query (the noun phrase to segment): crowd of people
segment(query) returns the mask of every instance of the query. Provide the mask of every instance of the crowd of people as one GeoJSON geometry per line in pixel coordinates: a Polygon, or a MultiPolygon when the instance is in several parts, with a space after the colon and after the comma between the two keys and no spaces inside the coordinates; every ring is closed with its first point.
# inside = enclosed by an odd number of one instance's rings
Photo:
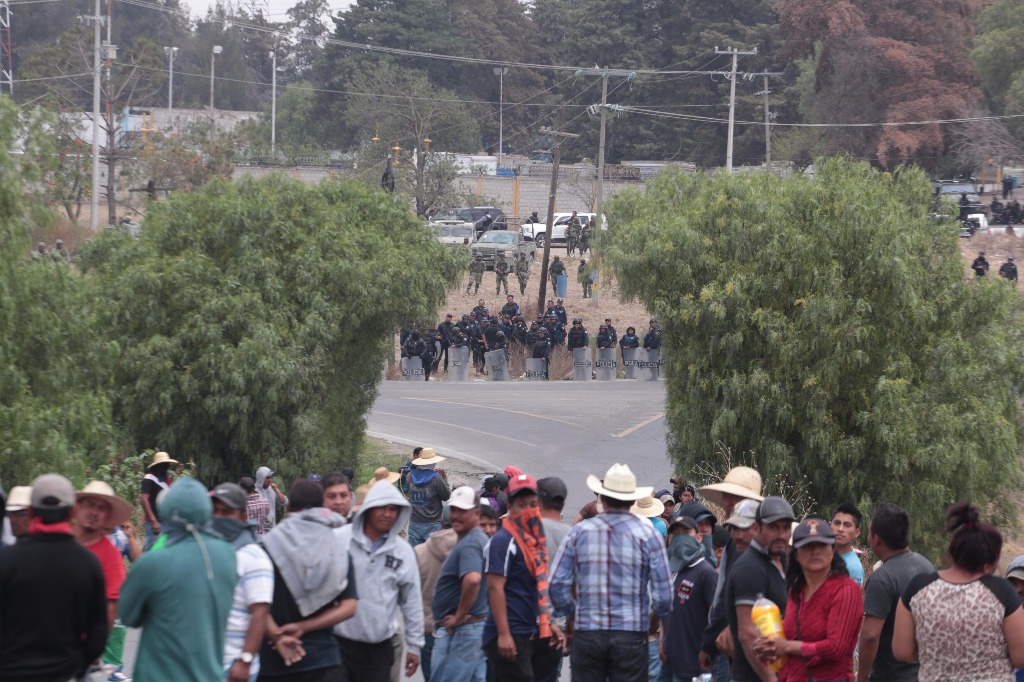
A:
{"type": "Polygon", "coordinates": [[[399,473],[378,467],[372,479],[358,486],[350,469],[296,480],[282,493],[270,468],[208,489],[193,477],[170,478],[175,459],[157,452],[138,488],[146,526],[145,551],[138,546],[131,523],[135,506],[96,479],[77,492],[66,477],[50,473],[10,492],[4,507],[13,541],[0,548],[0,679],[11,682],[122,681],[123,626],[142,628],[132,679],[146,681],[387,682],[417,673],[437,682],[555,681],[568,664],[573,680],[688,682],[697,679],[738,682],[1012,680],[1024,662],[1024,555],[1012,560],[1005,578],[995,575],[1002,548],[1002,535],[965,501],[946,512],[949,566],[941,570],[909,547],[909,515],[895,503],[878,503],[871,513],[865,541],[879,561],[866,579],[860,548],[862,513],[852,504],[840,504],[829,517],[799,517],[786,498],[762,495],[761,475],[749,467],[735,467],[720,481],[699,487],[675,479],[664,489],[639,485],[628,465],[618,464],[584,481],[595,497],[566,523],[567,483],[558,477],[536,477],[513,466],[487,476],[479,487],[450,485],[439,453],[419,447],[399,473]]]}
{"type": "MultiPolygon", "coordinates": [[[[546,309],[528,324],[514,296],[509,294],[501,309],[492,314],[484,299],[479,299],[477,305],[456,322],[452,313],[447,313],[444,320],[422,334],[417,323],[411,321],[400,332],[399,341],[401,358],[420,357],[427,381],[436,372],[448,373],[451,348],[468,348],[473,365],[478,373],[486,372],[485,353],[504,349],[506,354],[518,350],[535,359],[549,359],[554,349],[563,348],[570,350],[591,347],[590,331],[583,325],[582,317],[574,317],[570,325],[563,299],[548,299],[546,309]]],[[[656,319],[650,319],[647,333],[639,337],[634,326],[629,326],[621,337],[609,317],[599,327],[593,346],[599,349],[618,348],[624,350],[642,348],[646,350],[660,349],[662,344],[662,330],[656,319]]]]}

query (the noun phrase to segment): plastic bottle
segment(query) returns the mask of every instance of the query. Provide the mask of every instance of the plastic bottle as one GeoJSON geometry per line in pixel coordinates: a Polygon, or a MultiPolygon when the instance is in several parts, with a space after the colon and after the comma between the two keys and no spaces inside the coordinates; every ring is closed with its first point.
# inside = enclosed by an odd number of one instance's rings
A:
{"type": "MultiPolygon", "coordinates": [[[[770,638],[782,637],[783,632],[781,611],[776,604],[759,593],[752,609],[752,618],[758,629],[763,636],[770,638]]],[[[767,667],[777,674],[785,664],[786,656],[781,656],[767,663],[767,667]]]]}

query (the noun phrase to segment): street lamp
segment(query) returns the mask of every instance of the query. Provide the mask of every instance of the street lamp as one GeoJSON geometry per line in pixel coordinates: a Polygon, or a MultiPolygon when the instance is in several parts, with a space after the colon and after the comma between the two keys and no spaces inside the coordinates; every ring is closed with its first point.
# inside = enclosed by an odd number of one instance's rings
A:
{"type": "Polygon", "coordinates": [[[492,69],[495,75],[499,75],[499,142],[497,158],[497,167],[501,167],[502,162],[503,140],[503,78],[508,72],[508,67],[496,67],[492,69]]]}
{"type": "Polygon", "coordinates": [[[169,75],[168,98],[168,112],[170,113],[173,108],[173,65],[175,57],[179,51],[179,47],[163,47],[164,54],[169,58],[169,75]]]}
{"type": "Polygon", "coordinates": [[[271,123],[271,153],[273,157],[275,153],[276,133],[276,50],[270,50],[269,55],[272,61],[272,100],[271,123]]]}
{"type": "Polygon", "coordinates": [[[223,47],[219,45],[215,45],[212,47],[211,62],[210,85],[210,100],[211,118],[214,110],[214,89],[215,67],[215,60],[217,55],[223,53],[223,47]]]}

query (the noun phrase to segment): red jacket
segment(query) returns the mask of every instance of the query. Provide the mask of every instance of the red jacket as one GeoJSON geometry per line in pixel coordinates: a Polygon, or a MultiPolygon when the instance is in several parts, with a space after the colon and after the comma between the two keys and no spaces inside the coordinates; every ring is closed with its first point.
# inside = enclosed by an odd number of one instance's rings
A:
{"type": "Polygon", "coordinates": [[[779,675],[780,682],[808,682],[808,669],[813,679],[825,682],[854,679],[852,667],[853,653],[857,644],[863,616],[862,592],[860,587],[851,577],[832,576],[804,603],[799,603],[791,593],[787,602],[783,626],[785,639],[802,641],[802,656],[789,656],[779,675]],[[797,620],[799,620],[799,637],[797,633],[797,620]]]}

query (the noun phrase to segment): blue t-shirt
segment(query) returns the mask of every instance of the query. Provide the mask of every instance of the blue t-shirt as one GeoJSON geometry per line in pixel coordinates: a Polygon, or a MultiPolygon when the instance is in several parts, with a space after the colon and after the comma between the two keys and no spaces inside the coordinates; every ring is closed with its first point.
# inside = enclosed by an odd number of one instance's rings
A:
{"type": "MultiPolygon", "coordinates": [[[[434,597],[432,601],[432,610],[435,621],[441,621],[445,616],[454,614],[457,610],[461,594],[461,580],[467,573],[478,572],[484,575],[484,548],[488,540],[486,534],[478,528],[474,528],[459,540],[442,566],[435,588],[434,597]]],[[[486,582],[485,577],[481,582],[479,595],[469,611],[469,616],[480,617],[486,616],[488,612],[486,582]]]]}
{"type": "MultiPolygon", "coordinates": [[[[539,614],[537,583],[526,565],[523,555],[511,534],[501,527],[487,545],[485,568],[487,573],[506,577],[505,592],[507,616],[510,632],[515,635],[531,635],[538,632],[537,621],[539,614]]],[[[497,638],[498,634],[493,614],[489,614],[484,628],[483,643],[485,645],[497,638]]]]}
{"type": "Polygon", "coordinates": [[[863,566],[856,552],[852,550],[850,552],[839,555],[844,559],[850,577],[856,581],[859,585],[863,586],[865,575],[863,566]]]}

